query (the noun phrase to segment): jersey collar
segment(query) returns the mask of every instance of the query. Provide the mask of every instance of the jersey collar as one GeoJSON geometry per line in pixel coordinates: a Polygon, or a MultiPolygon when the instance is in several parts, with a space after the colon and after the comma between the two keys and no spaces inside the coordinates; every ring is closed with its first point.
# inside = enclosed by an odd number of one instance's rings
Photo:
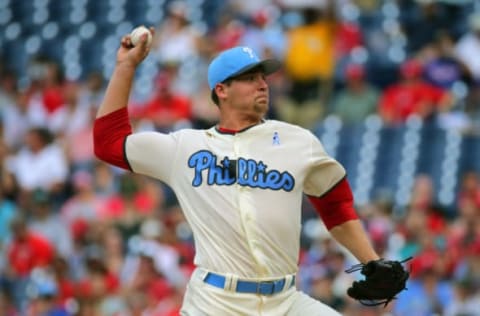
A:
{"type": "Polygon", "coordinates": [[[238,133],[241,133],[254,127],[264,123],[265,121],[263,118],[262,121],[256,124],[252,125],[240,130],[235,130],[221,127],[217,126],[219,125],[215,126],[216,131],[221,134],[234,135],[238,133]]]}

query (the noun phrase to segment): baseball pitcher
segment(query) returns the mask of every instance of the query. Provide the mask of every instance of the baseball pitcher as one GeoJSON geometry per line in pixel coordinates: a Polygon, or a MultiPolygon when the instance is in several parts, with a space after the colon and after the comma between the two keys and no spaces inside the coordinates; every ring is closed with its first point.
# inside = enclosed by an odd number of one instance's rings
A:
{"type": "Polygon", "coordinates": [[[149,53],[147,36],[143,36],[140,44],[133,47],[128,34],[122,38],[117,54],[117,62],[94,125],[95,152],[98,158],[118,167],[161,180],[174,190],[194,235],[196,268],[186,290],[180,315],[340,315],[335,310],[297,290],[295,285],[300,245],[302,194],[307,194],[333,237],[364,264],[382,262],[373,249],[354,210],[352,194],[343,167],[326,153],[319,140],[309,130],[279,121],[264,119],[269,103],[269,90],[265,77],[279,69],[281,63],[276,60],[260,60],[249,47],[234,47],[219,54],[209,65],[208,80],[213,102],[218,106],[220,113],[219,124],[205,130],[186,129],[166,134],[155,132],[133,133],[126,108],[136,68],[149,53]]]}

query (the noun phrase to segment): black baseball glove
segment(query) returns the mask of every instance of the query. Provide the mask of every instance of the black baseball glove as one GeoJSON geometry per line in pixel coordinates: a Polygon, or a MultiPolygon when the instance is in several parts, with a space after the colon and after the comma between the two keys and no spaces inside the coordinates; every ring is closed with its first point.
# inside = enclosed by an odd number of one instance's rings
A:
{"type": "Polygon", "coordinates": [[[347,294],[352,298],[357,300],[364,305],[370,306],[374,306],[383,304],[387,305],[395,296],[406,288],[406,283],[410,275],[401,264],[411,259],[411,257],[401,261],[389,261],[382,259],[369,261],[367,264],[358,264],[353,266],[344,272],[351,273],[360,270],[361,274],[365,276],[365,280],[354,281],[351,287],[347,289],[347,294]]]}

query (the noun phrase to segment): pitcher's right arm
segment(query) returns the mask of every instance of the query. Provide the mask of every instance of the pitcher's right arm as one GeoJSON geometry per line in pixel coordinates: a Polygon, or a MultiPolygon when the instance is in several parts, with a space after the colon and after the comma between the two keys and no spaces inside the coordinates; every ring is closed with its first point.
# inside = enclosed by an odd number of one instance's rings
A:
{"type": "MultiPolygon", "coordinates": [[[[147,44],[147,34],[144,34],[139,45],[133,47],[131,40],[129,35],[125,35],[121,40],[121,44],[117,52],[117,58],[116,65],[107,87],[103,101],[98,110],[93,130],[94,151],[96,156],[103,161],[124,169],[132,170],[125,156],[125,138],[133,132],[129,120],[127,106],[132,85],[137,67],[145,58],[148,54],[150,48],[147,44]]],[[[150,31],[153,33],[154,29],[150,27],[150,31]]]]}

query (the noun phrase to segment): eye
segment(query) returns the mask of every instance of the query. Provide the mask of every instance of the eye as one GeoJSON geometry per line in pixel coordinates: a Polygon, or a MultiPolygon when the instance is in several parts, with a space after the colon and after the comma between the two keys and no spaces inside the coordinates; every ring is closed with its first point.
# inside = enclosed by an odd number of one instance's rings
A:
{"type": "Polygon", "coordinates": [[[246,74],[237,78],[237,80],[249,82],[254,82],[262,80],[264,81],[266,80],[266,76],[262,73],[253,73],[251,74],[246,74]]]}
{"type": "Polygon", "coordinates": [[[250,78],[249,77],[249,81],[266,81],[266,75],[262,73],[263,74],[252,74],[250,78]]]}

